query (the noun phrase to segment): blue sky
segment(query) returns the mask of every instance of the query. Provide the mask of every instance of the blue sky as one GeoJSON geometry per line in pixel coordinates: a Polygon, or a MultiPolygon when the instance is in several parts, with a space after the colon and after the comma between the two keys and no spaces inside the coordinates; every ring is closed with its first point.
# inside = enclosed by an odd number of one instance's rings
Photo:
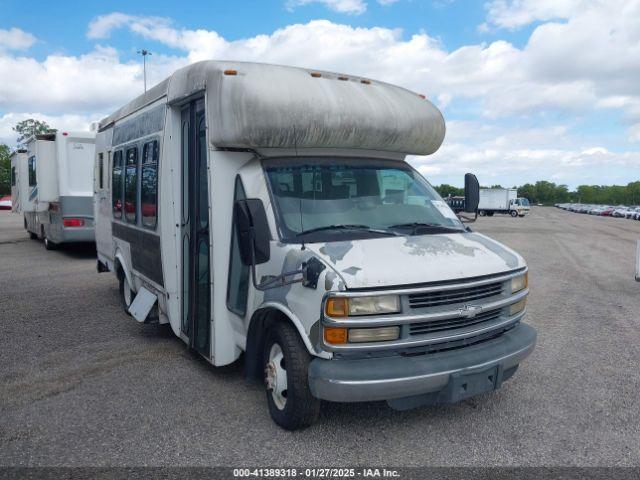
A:
{"type": "Polygon", "coordinates": [[[640,0],[491,0],[481,1],[441,0],[316,0],[208,1],[157,1],[39,2],[36,8],[27,9],[24,2],[0,1],[0,140],[12,144],[11,126],[26,116],[38,116],[61,128],[84,128],[129,100],[143,88],[137,48],[152,50],[149,66],[150,83],[158,81],[186,63],[209,58],[248,60],[283,63],[363,75],[398,84],[427,95],[444,112],[449,132],[441,150],[431,157],[410,159],[431,182],[461,184],[464,171],[476,171],[482,182],[515,185],[542,179],[575,186],[583,183],[616,184],[640,180],[640,20],[640,0]]]}

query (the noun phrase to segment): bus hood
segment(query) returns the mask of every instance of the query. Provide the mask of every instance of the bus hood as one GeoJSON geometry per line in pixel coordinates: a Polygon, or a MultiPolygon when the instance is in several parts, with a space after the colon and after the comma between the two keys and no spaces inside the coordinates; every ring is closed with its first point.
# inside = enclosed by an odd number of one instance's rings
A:
{"type": "Polygon", "coordinates": [[[466,232],[462,233],[390,237],[327,243],[307,244],[307,248],[312,251],[334,269],[342,278],[347,289],[386,287],[396,287],[406,285],[462,279],[500,273],[524,267],[525,263],[520,255],[501,244],[481,234],[466,232]]]}

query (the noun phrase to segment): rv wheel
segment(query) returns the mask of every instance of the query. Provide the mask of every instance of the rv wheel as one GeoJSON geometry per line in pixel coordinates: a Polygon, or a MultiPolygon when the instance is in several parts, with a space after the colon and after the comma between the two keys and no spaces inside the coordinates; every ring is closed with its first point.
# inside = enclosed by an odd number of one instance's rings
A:
{"type": "Polygon", "coordinates": [[[45,235],[44,241],[44,245],[46,250],[54,250],[57,248],[57,244],[53,242],[51,242],[45,235]]]}
{"type": "Polygon", "coordinates": [[[320,400],[312,396],[310,392],[307,379],[310,356],[298,334],[290,324],[283,322],[277,322],[268,332],[263,351],[263,357],[265,368],[265,379],[267,390],[267,401],[270,414],[275,423],[287,430],[295,430],[307,427],[314,423],[319,415],[320,407],[320,400]]]}
{"type": "Polygon", "coordinates": [[[131,315],[129,311],[129,307],[130,307],[134,297],[134,293],[131,288],[128,280],[126,276],[122,273],[119,286],[121,301],[123,309],[127,315],[131,315]]]}

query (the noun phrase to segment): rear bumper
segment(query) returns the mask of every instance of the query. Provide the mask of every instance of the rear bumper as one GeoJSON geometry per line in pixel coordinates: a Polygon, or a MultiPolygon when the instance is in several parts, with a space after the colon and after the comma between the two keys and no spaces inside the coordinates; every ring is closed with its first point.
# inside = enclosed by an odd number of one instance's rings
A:
{"type": "Polygon", "coordinates": [[[351,402],[387,400],[393,406],[401,409],[428,403],[451,403],[490,390],[498,389],[502,382],[512,375],[521,361],[534,350],[537,335],[535,329],[525,324],[520,324],[495,339],[458,349],[412,357],[403,356],[352,360],[328,360],[317,358],[310,363],[308,377],[311,393],[317,398],[339,402],[351,402]]]}
{"type": "Polygon", "coordinates": [[[70,243],[95,242],[95,232],[94,228],[69,227],[67,228],[62,228],[60,231],[61,235],[60,238],[60,243],[70,243]]]}

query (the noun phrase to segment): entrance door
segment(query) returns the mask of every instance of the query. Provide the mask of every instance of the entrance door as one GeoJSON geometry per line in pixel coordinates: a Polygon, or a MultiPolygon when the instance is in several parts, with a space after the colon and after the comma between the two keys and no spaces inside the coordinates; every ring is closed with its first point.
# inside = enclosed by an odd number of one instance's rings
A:
{"type": "Polygon", "coordinates": [[[182,109],[181,115],[182,169],[182,291],[182,330],[189,338],[189,345],[205,357],[210,358],[210,296],[209,201],[207,165],[206,131],[204,98],[193,101],[182,109]]]}

